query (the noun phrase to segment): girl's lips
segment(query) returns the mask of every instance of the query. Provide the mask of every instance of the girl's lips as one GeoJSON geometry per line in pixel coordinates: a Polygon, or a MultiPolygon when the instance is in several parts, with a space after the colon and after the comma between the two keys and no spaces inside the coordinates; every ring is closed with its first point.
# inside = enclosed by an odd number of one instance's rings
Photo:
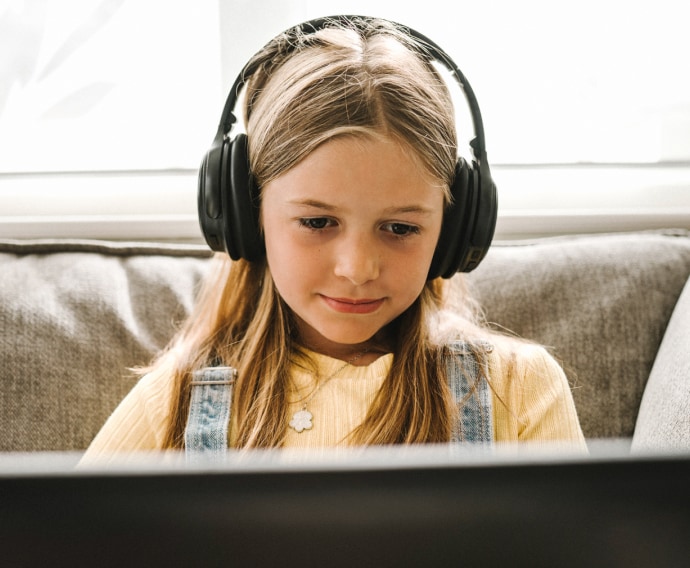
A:
{"type": "Polygon", "coordinates": [[[360,299],[338,298],[333,298],[326,296],[322,296],[327,305],[336,311],[343,313],[356,314],[368,314],[374,312],[383,304],[384,300],[383,298],[377,299],[360,299]]]}

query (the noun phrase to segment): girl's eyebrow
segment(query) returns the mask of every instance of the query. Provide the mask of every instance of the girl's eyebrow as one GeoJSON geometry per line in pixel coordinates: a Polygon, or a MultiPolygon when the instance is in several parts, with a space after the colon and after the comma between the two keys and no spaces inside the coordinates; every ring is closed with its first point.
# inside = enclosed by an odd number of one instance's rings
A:
{"type": "Polygon", "coordinates": [[[433,213],[433,209],[420,205],[409,205],[407,206],[392,207],[384,209],[384,213],[388,215],[391,214],[401,214],[408,213],[424,215],[428,216],[433,213]]]}
{"type": "Polygon", "coordinates": [[[329,204],[315,199],[297,199],[289,201],[288,200],[288,204],[311,207],[322,209],[330,211],[337,209],[334,205],[329,204]]]}
{"type": "MultiPolygon", "coordinates": [[[[386,215],[404,214],[409,213],[427,216],[433,213],[433,209],[421,205],[413,204],[414,205],[400,206],[394,206],[384,209],[383,212],[386,215]]],[[[329,211],[333,211],[339,209],[335,206],[315,199],[298,199],[287,202],[290,204],[301,206],[312,207],[329,211]]]]}

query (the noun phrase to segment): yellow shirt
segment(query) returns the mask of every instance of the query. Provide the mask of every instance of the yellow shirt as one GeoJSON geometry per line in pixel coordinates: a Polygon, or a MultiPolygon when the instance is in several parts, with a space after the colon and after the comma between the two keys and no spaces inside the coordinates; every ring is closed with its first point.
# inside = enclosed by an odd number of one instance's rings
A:
{"type": "MultiPolygon", "coordinates": [[[[364,419],[389,370],[393,360],[393,354],[384,355],[367,366],[343,366],[343,361],[314,353],[309,354],[318,365],[321,387],[317,389],[318,382],[312,373],[295,365],[292,370],[292,379],[295,386],[295,392],[290,398],[289,417],[299,411],[306,405],[307,410],[313,415],[312,428],[299,433],[292,428],[288,428],[285,446],[298,448],[338,446],[346,444],[346,438],[364,419]]],[[[233,438],[231,431],[231,444],[233,438]]]]}
{"type": "MultiPolygon", "coordinates": [[[[539,443],[568,442],[584,448],[585,443],[567,380],[561,368],[541,346],[512,342],[500,343],[489,355],[489,374],[493,399],[494,438],[496,442],[534,442],[539,443]]],[[[306,405],[313,416],[313,427],[300,433],[289,427],[284,447],[309,448],[346,444],[346,437],[364,418],[392,363],[393,354],[384,355],[367,366],[343,366],[343,361],[313,353],[321,377],[332,377],[315,390],[316,380],[312,374],[295,365],[291,373],[297,389],[290,407],[290,416],[306,405]]],[[[116,409],[90,445],[84,458],[98,460],[113,454],[161,449],[172,395],[172,384],[165,369],[160,369],[143,377],[116,409]]],[[[234,438],[235,425],[231,425],[230,445],[234,438]]]]}

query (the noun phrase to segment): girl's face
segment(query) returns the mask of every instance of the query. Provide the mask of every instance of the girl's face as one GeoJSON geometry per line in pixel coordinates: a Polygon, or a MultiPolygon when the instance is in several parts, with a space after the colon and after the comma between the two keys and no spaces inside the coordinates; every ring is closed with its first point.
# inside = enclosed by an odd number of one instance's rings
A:
{"type": "Polygon", "coordinates": [[[278,292],[297,317],[301,339],[310,349],[336,357],[352,355],[352,347],[369,340],[411,305],[423,289],[441,228],[444,205],[443,190],[403,146],[390,139],[342,137],[326,142],[295,166],[265,185],[262,199],[262,217],[268,264],[278,292]]]}

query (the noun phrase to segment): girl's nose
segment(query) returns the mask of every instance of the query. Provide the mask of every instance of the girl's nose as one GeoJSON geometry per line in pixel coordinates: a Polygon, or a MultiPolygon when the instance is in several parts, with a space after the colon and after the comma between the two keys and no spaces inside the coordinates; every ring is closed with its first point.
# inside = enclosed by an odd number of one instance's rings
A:
{"type": "Polygon", "coordinates": [[[347,279],[354,284],[360,286],[379,277],[379,261],[378,252],[375,245],[368,239],[362,236],[353,236],[342,243],[342,246],[338,247],[335,252],[335,271],[336,276],[347,279]]]}

